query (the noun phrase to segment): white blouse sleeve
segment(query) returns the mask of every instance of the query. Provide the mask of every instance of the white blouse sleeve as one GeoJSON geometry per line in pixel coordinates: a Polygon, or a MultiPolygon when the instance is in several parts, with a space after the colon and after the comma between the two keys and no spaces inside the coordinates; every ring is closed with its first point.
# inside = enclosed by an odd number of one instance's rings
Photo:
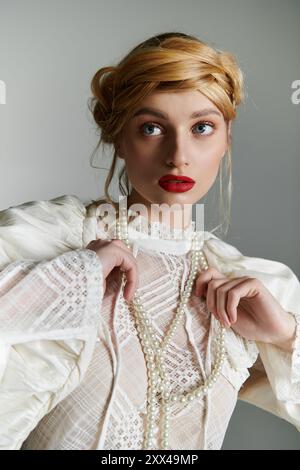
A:
{"type": "Polygon", "coordinates": [[[21,445],[43,416],[74,389],[83,378],[92,354],[98,330],[101,326],[101,317],[100,313],[103,295],[102,264],[94,251],[87,249],[78,249],[64,253],[49,261],[22,260],[13,262],[0,272],[0,449],[20,449],[21,445]]]}
{"type": "Polygon", "coordinates": [[[38,261],[49,260],[67,251],[82,248],[87,245],[86,241],[83,242],[83,229],[86,216],[86,208],[79,198],[74,195],[64,195],[48,200],[29,201],[0,211],[0,271],[11,262],[23,259],[30,259],[38,261]]]}
{"type": "Polygon", "coordinates": [[[249,370],[250,375],[240,390],[238,398],[266,410],[291,423],[300,431],[300,285],[299,280],[293,271],[287,266],[281,262],[260,258],[244,256],[239,250],[214,236],[206,242],[206,254],[212,265],[231,278],[243,276],[255,277],[263,283],[282,306],[284,310],[293,315],[296,321],[295,339],[291,353],[271,344],[255,341],[259,354],[257,361],[249,370]]]}

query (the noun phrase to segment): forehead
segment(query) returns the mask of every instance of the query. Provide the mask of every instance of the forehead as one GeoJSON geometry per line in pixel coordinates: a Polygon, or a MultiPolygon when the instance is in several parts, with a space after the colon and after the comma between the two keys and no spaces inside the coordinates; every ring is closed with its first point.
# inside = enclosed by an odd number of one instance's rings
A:
{"type": "Polygon", "coordinates": [[[212,114],[222,119],[222,114],[215,104],[199,91],[195,90],[196,91],[181,91],[167,92],[157,91],[148,96],[136,106],[133,113],[133,117],[143,114],[153,114],[164,119],[168,119],[174,115],[180,114],[181,118],[193,118],[200,117],[203,115],[212,114]]]}
{"type": "Polygon", "coordinates": [[[209,104],[209,103],[213,104],[205,95],[198,90],[183,90],[185,91],[180,90],[170,91],[156,90],[145,98],[142,103],[153,102],[157,102],[166,103],[170,101],[175,101],[182,102],[180,101],[191,102],[197,102],[209,104]]]}

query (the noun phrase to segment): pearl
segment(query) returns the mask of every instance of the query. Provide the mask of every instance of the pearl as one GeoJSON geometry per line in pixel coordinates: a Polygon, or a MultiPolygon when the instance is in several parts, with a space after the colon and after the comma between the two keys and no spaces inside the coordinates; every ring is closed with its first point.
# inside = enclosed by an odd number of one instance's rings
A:
{"type": "Polygon", "coordinates": [[[151,348],[145,348],[145,353],[147,353],[147,354],[150,358],[154,356],[154,355],[151,348]]]}
{"type": "MultiPolygon", "coordinates": [[[[180,304],[176,312],[175,317],[170,327],[169,331],[161,342],[157,336],[149,318],[142,306],[141,297],[138,292],[135,293],[134,298],[130,305],[133,309],[137,324],[137,330],[145,356],[149,383],[147,391],[147,421],[143,445],[144,450],[154,446],[154,433],[157,428],[155,425],[155,414],[157,410],[156,394],[161,392],[164,401],[162,401],[163,423],[162,439],[161,444],[162,449],[168,449],[170,403],[175,403],[179,401],[182,403],[190,402],[208,392],[216,381],[221,371],[222,365],[225,359],[226,348],[225,347],[225,327],[220,323],[220,331],[217,337],[217,350],[215,364],[212,372],[203,385],[195,388],[187,394],[170,394],[170,381],[165,379],[166,366],[162,361],[166,353],[167,346],[174,335],[178,326],[181,322],[190,296],[197,273],[202,271],[208,269],[208,264],[201,248],[200,235],[195,232],[193,235],[191,247],[191,264],[189,277],[187,281],[185,290],[181,296],[180,304]],[[155,363],[155,357],[157,361],[157,370],[155,363]]],[[[127,209],[122,209],[122,215],[117,222],[117,237],[125,242],[126,246],[131,249],[127,231],[127,209]]],[[[125,281],[125,274],[123,274],[123,281],[125,281]]]]}

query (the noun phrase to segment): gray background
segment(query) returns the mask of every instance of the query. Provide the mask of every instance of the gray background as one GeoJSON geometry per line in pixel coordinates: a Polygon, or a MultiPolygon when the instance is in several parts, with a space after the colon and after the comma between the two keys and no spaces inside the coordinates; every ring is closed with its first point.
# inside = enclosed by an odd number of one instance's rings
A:
{"type": "MultiPolygon", "coordinates": [[[[299,278],[300,272],[300,259],[298,250],[299,228],[298,206],[300,201],[299,194],[300,106],[291,102],[291,83],[300,78],[300,2],[296,0],[281,1],[277,0],[219,0],[153,0],[149,2],[138,0],[116,1],[93,0],[33,1],[0,0],[0,79],[5,81],[7,88],[7,103],[0,106],[0,210],[29,200],[48,199],[65,194],[75,194],[83,200],[100,197],[107,172],[90,168],[90,156],[97,142],[94,124],[87,108],[91,78],[98,68],[115,63],[137,43],[155,34],[176,30],[195,35],[219,48],[235,53],[246,78],[246,103],[239,109],[238,118],[233,127],[233,182],[232,225],[226,239],[246,254],[280,261],[290,266],[299,278]]],[[[255,407],[238,402],[224,441],[223,449],[300,449],[300,435],[292,425],[255,407]]],[[[108,168],[110,160],[108,151],[104,163],[95,158],[94,164],[108,168]]]]}

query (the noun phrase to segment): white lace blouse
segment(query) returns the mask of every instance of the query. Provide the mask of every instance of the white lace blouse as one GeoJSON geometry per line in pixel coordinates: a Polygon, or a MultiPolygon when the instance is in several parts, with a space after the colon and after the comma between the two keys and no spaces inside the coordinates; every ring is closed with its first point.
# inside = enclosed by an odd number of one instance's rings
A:
{"type": "MultiPolygon", "coordinates": [[[[94,206],[89,210],[76,196],[66,195],[47,201],[32,201],[0,212],[0,449],[141,449],[146,417],[147,369],[132,314],[124,299],[121,278],[108,276],[106,292],[103,296],[102,264],[94,251],[85,248],[90,240],[111,238],[114,223],[105,225],[94,206]]],[[[237,249],[208,232],[203,232],[203,248],[208,263],[229,277],[249,275],[261,280],[286,310],[295,316],[297,322],[296,341],[291,354],[270,344],[246,340],[230,329],[225,331],[226,356],[220,376],[208,394],[189,403],[174,403],[171,407],[169,449],[220,449],[237,399],[241,399],[260,407],[290,422],[300,431],[300,284],[294,273],[281,262],[244,256],[237,249]]],[[[171,240],[163,238],[163,224],[159,228],[159,240],[141,236],[150,230],[138,224],[142,219],[140,215],[129,223],[129,238],[139,269],[139,292],[144,307],[150,315],[158,337],[163,338],[175,313],[188,276],[190,263],[190,239],[171,240]]],[[[214,364],[219,323],[207,310],[205,303],[192,292],[185,313],[185,321],[178,328],[169,346],[165,364],[172,392],[188,391],[204,381],[214,364]]],[[[160,449],[160,406],[156,407],[155,449],[160,449]]]]}

